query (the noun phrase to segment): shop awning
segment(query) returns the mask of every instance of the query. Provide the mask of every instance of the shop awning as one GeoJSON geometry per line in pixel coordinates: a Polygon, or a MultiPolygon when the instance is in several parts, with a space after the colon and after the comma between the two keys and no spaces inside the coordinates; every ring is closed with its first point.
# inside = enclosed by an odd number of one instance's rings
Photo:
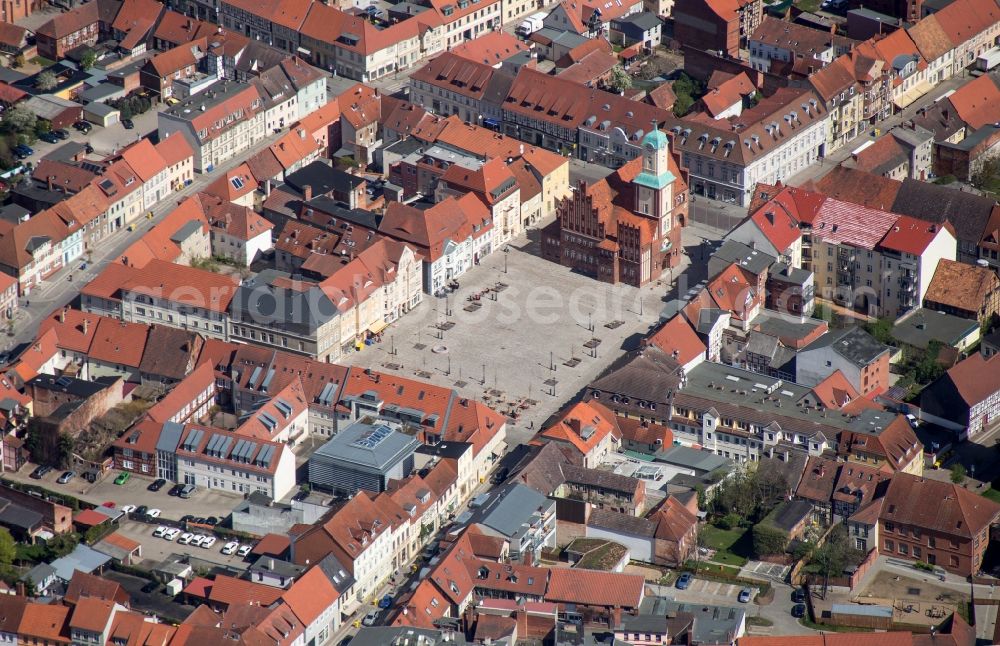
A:
{"type": "Polygon", "coordinates": [[[373,334],[377,334],[384,330],[389,324],[384,321],[378,321],[369,326],[369,332],[373,334]]]}
{"type": "Polygon", "coordinates": [[[932,89],[933,85],[925,81],[922,81],[908,90],[892,101],[898,108],[902,109],[911,104],[932,89]]]}

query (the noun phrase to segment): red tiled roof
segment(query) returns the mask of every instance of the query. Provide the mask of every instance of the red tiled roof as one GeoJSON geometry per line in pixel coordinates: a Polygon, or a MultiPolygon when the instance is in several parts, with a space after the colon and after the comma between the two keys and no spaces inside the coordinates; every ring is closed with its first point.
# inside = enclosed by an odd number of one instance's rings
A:
{"type": "Polygon", "coordinates": [[[827,408],[834,410],[840,409],[848,403],[859,397],[859,394],[842,372],[838,369],[812,388],[812,392],[820,403],[827,408]]]}
{"type": "Polygon", "coordinates": [[[212,582],[208,595],[208,600],[217,604],[230,607],[257,604],[264,606],[269,606],[282,597],[283,590],[266,585],[222,575],[217,575],[212,582]]]}
{"type": "Polygon", "coordinates": [[[884,210],[891,208],[902,186],[902,182],[874,175],[860,170],[837,166],[817,182],[810,184],[809,189],[829,197],[862,205],[871,208],[884,210]]]}
{"type": "Polygon", "coordinates": [[[460,44],[450,50],[453,54],[469,60],[494,66],[499,64],[517,53],[528,50],[528,47],[513,35],[502,31],[492,31],[460,44]]]}
{"type": "Polygon", "coordinates": [[[167,299],[174,302],[218,312],[226,312],[238,285],[234,278],[207,271],[154,259],[141,268],[132,268],[129,278],[121,284],[121,289],[154,297],[167,299]]]}
{"type": "Polygon", "coordinates": [[[127,366],[131,368],[137,368],[141,361],[149,331],[148,326],[142,324],[120,321],[102,316],[90,348],[89,355],[91,359],[102,361],[109,364],[127,366]]]}
{"type": "Polygon", "coordinates": [[[68,620],[70,608],[54,604],[50,605],[41,603],[30,603],[25,606],[17,632],[20,638],[25,641],[38,640],[47,643],[52,642],[58,644],[64,643],[70,644],[70,637],[68,627],[68,620]]]}
{"type": "Polygon", "coordinates": [[[79,600],[72,614],[69,624],[71,628],[97,633],[102,633],[108,625],[114,610],[114,602],[88,597],[84,597],[79,600]]]}
{"type": "Polygon", "coordinates": [[[644,596],[644,581],[642,576],[595,571],[553,567],[550,572],[549,585],[545,595],[545,600],[550,602],[565,603],[603,607],[638,608],[644,596]]]}
{"type": "Polygon", "coordinates": [[[954,237],[954,233],[947,221],[943,226],[934,224],[905,215],[900,215],[878,245],[881,247],[918,256],[922,255],[929,245],[945,230],[949,230],[950,234],[954,237]]]}
{"type": "Polygon", "coordinates": [[[1000,513],[1000,504],[969,491],[963,487],[952,483],[928,479],[906,473],[897,473],[892,477],[883,501],[880,519],[884,522],[894,522],[941,534],[971,538],[996,521],[1000,513]]]}
{"type": "Polygon", "coordinates": [[[947,98],[961,118],[971,127],[976,129],[998,122],[998,105],[1000,105],[1000,87],[992,74],[985,74],[959,87],[951,94],[947,98]]]}
{"type": "Polygon", "coordinates": [[[107,516],[92,509],[87,509],[78,513],[73,519],[74,523],[89,527],[97,526],[109,520],[107,516]]]}
{"type": "Polygon", "coordinates": [[[288,536],[284,534],[268,533],[252,548],[251,553],[256,555],[281,556],[286,553],[290,545],[290,540],[288,536]]]}
{"type": "Polygon", "coordinates": [[[756,91],[755,86],[744,71],[723,82],[703,96],[702,100],[708,112],[714,117],[756,91]]]}
{"type": "Polygon", "coordinates": [[[980,307],[992,293],[1000,289],[1000,280],[993,269],[942,258],[939,262],[924,296],[925,302],[954,307],[963,310],[978,311],[980,307]]]}
{"type": "Polygon", "coordinates": [[[975,352],[948,370],[947,375],[966,404],[971,405],[981,402],[995,393],[1000,389],[1000,355],[994,355],[987,359],[980,352],[975,352]]]}
{"type": "Polygon", "coordinates": [[[655,345],[672,357],[681,365],[685,365],[705,353],[706,347],[689,323],[681,316],[674,316],[644,341],[649,344],[655,345]]]}
{"type": "Polygon", "coordinates": [[[281,597],[304,625],[309,626],[328,608],[338,599],[339,594],[320,567],[314,566],[298,578],[281,597]]]}
{"type": "Polygon", "coordinates": [[[607,407],[592,399],[588,402],[578,402],[569,407],[552,425],[542,431],[537,435],[548,440],[564,442],[572,445],[585,457],[609,435],[620,439],[620,430],[617,425],[617,419],[607,407]],[[590,434],[584,437],[585,433],[589,428],[590,434]]]}
{"type": "Polygon", "coordinates": [[[1000,7],[995,0],[957,0],[934,13],[941,28],[948,36],[955,48],[991,27],[1000,21],[1000,7]]]}

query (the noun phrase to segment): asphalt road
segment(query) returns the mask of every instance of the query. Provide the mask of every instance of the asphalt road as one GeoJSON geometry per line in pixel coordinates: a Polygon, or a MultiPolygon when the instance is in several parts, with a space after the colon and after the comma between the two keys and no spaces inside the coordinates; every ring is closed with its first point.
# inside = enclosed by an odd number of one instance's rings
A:
{"type": "MultiPolygon", "coordinates": [[[[131,232],[123,228],[107,236],[96,249],[91,249],[91,260],[87,261],[86,255],[58,272],[20,301],[20,306],[14,316],[14,336],[3,337],[0,343],[0,350],[5,351],[33,339],[40,321],[55,310],[69,304],[77,297],[80,287],[96,277],[109,263],[117,260],[128,246],[135,242],[174,208],[179,201],[200,191],[222,174],[244,162],[249,152],[220,165],[214,172],[206,174],[196,174],[191,184],[167,198],[162,200],[152,208],[153,216],[151,220],[142,218],[136,222],[136,230],[131,232]],[[80,269],[84,262],[88,263],[86,269],[80,269]]],[[[284,131],[261,140],[255,151],[272,143],[286,133],[284,131]]]]}

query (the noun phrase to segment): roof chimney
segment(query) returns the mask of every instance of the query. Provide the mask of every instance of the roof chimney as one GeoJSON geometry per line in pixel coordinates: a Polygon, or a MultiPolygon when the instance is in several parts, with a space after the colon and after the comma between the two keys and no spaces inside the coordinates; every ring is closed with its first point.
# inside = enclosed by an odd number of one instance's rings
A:
{"type": "Polygon", "coordinates": [[[82,328],[84,336],[88,333],[89,323],[89,319],[85,317],[83,320],[82,328]]]}
{"type": "Polygon", "coordinates": [[[312,185],[304,185],[302,188],[303,191],[304,201],[310,201],[313,195],[312,190],[312,185]]]}
{"type": "Polygon", "coordinates": [[[61,311],[60,310],[59,319],[60,323],[65,323],[66,313],[67,308],[63,307],[61,311]]]}

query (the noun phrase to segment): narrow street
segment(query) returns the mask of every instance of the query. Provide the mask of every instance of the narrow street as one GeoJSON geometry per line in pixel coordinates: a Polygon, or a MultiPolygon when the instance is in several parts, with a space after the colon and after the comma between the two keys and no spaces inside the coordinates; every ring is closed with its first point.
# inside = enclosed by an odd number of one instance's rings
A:
{"type": "MultiPolygon", "coordinates": [[[[91,254],[91,260],[87,261],[86,254],[52,276],[26,298],[20,298],[20,306],[14,316],[14,337],[6,336],[0,344],[0,351],[7,351],[34,338],[39,322],[53,311],[70,303],[76,299],[80,288],[101,273],[108,263],[116,261],[129,246],[139,239],[175,207],[177,203],[201,190],[220,176],[243,163],[247,156],[241,154],[207,174],[195,174],[192,183],[162,200],[152,208],[153,217],[150,221],[143,217],[137,218],[135,232],[124,227],[106,237],[97,249],[87,249],[91,254]],[[79,269],[86,262],[86,269],[79,269]]],[[[258,150],[272,143],[284,135],[284,130],[261,141],[258,150]]]]}

